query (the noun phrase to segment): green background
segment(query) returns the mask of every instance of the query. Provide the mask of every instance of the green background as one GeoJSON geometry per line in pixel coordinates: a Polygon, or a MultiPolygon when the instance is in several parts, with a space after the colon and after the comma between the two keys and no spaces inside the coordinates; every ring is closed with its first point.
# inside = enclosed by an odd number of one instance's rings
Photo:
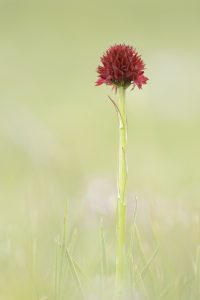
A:
{"type": "MultiPolygon", "coordinates": [[[[200,54],[200,35],[199,1],[141,1],[95,1],[34,1],[0,0],[0,300],[23,299],[55,299],[51,295],[54,267],[55,238],[60,233],[66,202],[68,206],[70,228],[77,228],[76,256],[89,274],[98,274],[92,271],[98,247],[93,245],[98,242],[99,217],[104,216],[107,228],[112,227],[115,212],[117,147],[118,143],[117,119],[115,111],[108,99],[108,94],[117,101],[117,96],[109,86],[95,87],[96,69],[105,50],[114,43],[126,43],[136,48],[146,63],[146,74],[149,78],[149,83],[140,90],[127,90],[128,129],[128,158],[129,172],[128,195],[130,216],[137,196],[138,200],[138,223],[142,231],[146,252],[152,253],[155,244],[150,239],[149,227],[160,232],[161,253],[158,259],[164,258],[160,264],[163,274],[159,292],[180,278],[192,278],[193,263],[199,242],[200,150],[199,134],[200,128],[200,54]]],[[[195,292],[192,287],[189,295],[185,291],[186,299],[197,300],[195,292]]],[[[173,290],[168,299],[185,299],[173,290]]]]}

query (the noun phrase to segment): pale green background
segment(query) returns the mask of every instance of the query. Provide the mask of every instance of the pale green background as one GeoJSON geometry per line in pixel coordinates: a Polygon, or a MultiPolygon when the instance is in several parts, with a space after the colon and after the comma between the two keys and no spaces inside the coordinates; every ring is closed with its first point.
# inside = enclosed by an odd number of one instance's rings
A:
{"type": "MultiPolygon", "coordinates": [[[[128,140],[129,182],[128,187],[130,198],[138,195],[142,227],[147,222],[142,213],[148,214],[149,206],[153,205],[161,228],[165,228],[166,249],[171,249],[168,259],[172,266],[180,254],[176,247],[188,246],[186,257],[191,261],[199,240],[191,237],[191,227],[198,231],[199,222],[200,170],[200,144],[199,140],[200,122],[200,34],[199,1],[141,1],[126,0],[122,1],[34,1],[0,0],[0,299],[39,299],[48,294],[48,275],[51,271],[55,235],[59,233],[66,201],[68,201],[71,219],[81,223],[92,216],[87,209],[87,198],[95,198],[93,206],[104,197],[103,206],[93,217],[98,225],[100,214],[106,214],[106,199],[116,193],[115,180],[117,153],[117,116],[106,95],[118,99],[110,87],[95,87],[96,68],[104,51],[114,43],[125,43],[135,46],[147,65],[146,75],[151,79],[142,90],[128,91],[127,96],[129,136],[128,140]],[[33,236],[38,241],[39,247],[37,258],[39,298],[33,297],[28,265],[31,260],[31,240],[33,236]],[[179,227],[172,238],[167,228],[175,223],[179,227]],[[179,246],[174,246],[178,236],[180,239],[179,246]]],[[[174,274],[172,267],[168,274],[174,274]]]]}

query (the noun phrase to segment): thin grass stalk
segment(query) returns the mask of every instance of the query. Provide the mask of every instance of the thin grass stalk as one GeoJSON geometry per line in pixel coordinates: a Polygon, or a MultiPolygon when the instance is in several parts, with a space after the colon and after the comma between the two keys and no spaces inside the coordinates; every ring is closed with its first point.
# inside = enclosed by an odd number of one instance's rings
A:
{"type": "Polygon", "coordinates": [[[83,292],[82,284],[80,279],[74,262],[66,245],[65,250],[66,257],[69,265],[69,266],[71,273],[75,282],[77,286],[77,288],[82,296],[84,295],[83,292]]]}
{"type": "Polygon", "coordinates": [[[101,220],[100,229],[100,233],[101,249],[101,256],[102,272],[102,277],[105,279],[107,275],[107,261],[106,250],[105,237],[104,232],[103,217],[101,220]]]}

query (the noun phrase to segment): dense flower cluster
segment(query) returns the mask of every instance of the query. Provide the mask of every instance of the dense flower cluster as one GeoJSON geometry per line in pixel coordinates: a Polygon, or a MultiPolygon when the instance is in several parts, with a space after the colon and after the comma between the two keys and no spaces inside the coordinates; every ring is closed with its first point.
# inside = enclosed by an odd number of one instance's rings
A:
{"type": "Polygon", "coordinates": [[[104,84],[111,85],[115,87],[123,86],[126,88],[132,84],[135,88],[135,84],[139,89],[143,87],[141,86],[147,83],[148,78],[144,74],[145,65],[141,57],[136,51],[133,47],[122,44],[118,44],[120,45],[115,45],[109,48],[106,52],[101,58],[102,65],[97,68],[98,77],[99,77],[96,83],[97,86],[104,84]]]}

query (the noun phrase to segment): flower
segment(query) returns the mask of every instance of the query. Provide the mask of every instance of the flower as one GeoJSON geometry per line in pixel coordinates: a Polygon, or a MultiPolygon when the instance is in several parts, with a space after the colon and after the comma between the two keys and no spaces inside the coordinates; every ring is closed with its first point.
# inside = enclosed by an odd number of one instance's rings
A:
{"type": "Polygon", "coordinates": [[[145,65],[143,61],[140,56],[133,47],[123,44],[111,46],[101,58],[102,65],[98,66],[97,71],[99,77],[96,83],[96,87],[103,84],[111,85],[116,88],[122,86],[125,88],[129,87],[132,83],[133,87],[137,86],[140,90],[142,87],[142,85],[147,83],[148,79],[144,74],[145,65]]]}

